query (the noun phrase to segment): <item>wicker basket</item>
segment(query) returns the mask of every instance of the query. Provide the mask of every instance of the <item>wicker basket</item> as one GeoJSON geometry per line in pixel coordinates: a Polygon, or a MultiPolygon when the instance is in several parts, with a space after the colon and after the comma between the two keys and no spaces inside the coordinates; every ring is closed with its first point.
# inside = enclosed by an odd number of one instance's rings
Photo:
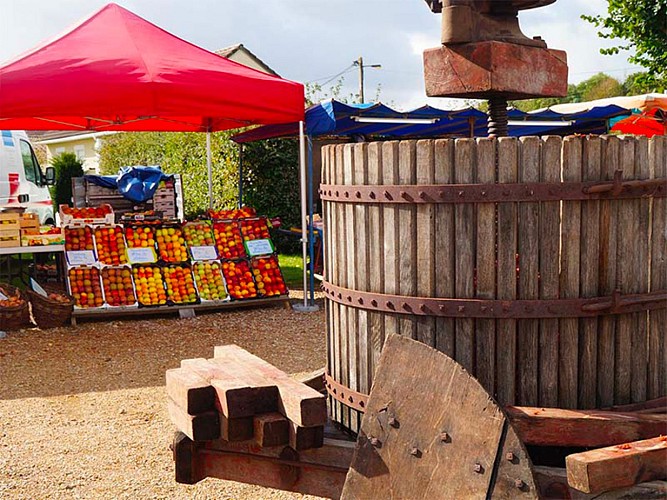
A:
{"type": "Polygon", "coordinates": [[[33,318],[38,327],[43,329],[52,328],[63,326],[70,321],[74,304],[74,298],[59,290],[46,288],[46,292],[55,292],[67,297],[70,301],[66,303],[56,301],[30,290],[27,291],[30,301],[33,318]]]}
{"type": "Polygon", "coordinates": [[[7,297],[19,295],[24,299],[24,303],[22,305],[10,307],[0,307],[0,330],[3,331],[17,330],[30,325],[30,314],[28,304],[28,299],[25,293],[16,287],[5,283],[0,283],[0,289],[7,297]]]}

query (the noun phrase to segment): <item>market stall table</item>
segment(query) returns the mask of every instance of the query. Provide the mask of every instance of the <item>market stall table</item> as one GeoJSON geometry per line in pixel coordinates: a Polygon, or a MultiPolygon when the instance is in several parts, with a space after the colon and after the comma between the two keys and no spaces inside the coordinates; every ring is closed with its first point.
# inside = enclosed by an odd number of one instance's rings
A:
{"type": "Polygon", "coordinates": [[[24,275],[22,263],[22,255],[48,254],[50,253],[55,254],[57,265],[58,277],[64,276],[64,257],[65,245],[39,245],[34,246],[4,247],[0,249],[0,256],[7,256],[6,260],[7,272],[6,276],[9,282],[15,276],[19,277],[23,283],[28,284],[28,280],[24,279],[24,275]],[[18,255],[19,267],[19,273],[13,273],[11,267],[11,261],[9,257],[14,255],[18,255]]]}

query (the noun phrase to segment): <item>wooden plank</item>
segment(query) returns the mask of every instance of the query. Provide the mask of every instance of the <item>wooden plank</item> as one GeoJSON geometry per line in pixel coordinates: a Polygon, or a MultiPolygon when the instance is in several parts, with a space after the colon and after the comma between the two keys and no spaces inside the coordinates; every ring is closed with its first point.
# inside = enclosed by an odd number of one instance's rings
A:
{"type": "Polygon", "coordinates": [[[208,381],[198,375],[190,370],[179,368],[174,369],[170,369],[166,371],[166,391],[168,396],[189,414],[193,415],[215,409],[215,401],[216,395],[215,391],[208,381]]]}
{"type": "MultiPolygon", "coordinates": [[[[338,381],[349,387],[349,365],[348,342],[348,311],[346,306],[339,304],[339,318],[340,352],[339,359],[340,361],[338,381]]],[[[347,269],[348,264],[352,257],[348,252],[347,240],[350,238],[340,238],[339,244],[340,248],[338,254],[338,284],[343,287],[347,287],[348,278],[347,269]]],[[[347,153],[344,145],[337,146],[337,161],[336,184],[341,185],[345,184],[345,160],[347,153]]],[[[339,203],[337,207],[338,224],[337,229],[336,236],[347,234],[347,214],[345,204],[339,203]]],[[[350,422],[350,409],[341,403],[339,403],[340,413],[340,418],[339,422],[345,427],[349,428],[350,422]]]]}
{"type": "MultiPolygon", "coordinates": [[[[416,208],[416,273],[417,285],[416,292],[418,296],[427,297],[433,297],[435,293],[436,270],[435,263],[435,204],[418,204],[416,208]]],[[[430,185],[435,183],[434,144],[432,140],[417,141],[416,150],[416,183],[430,185]]],[[[419,316],[416,321],[416,339],[432,347],[435,347],[435,318],[427,316],[419,316]]]]}
{"type": "MultiPolygon", "coordinates": [[[[518,216],[518,208],[516,203],[499,203],[497,211],[498,227],[498,250],[497,295],[498,299],[512,300],[516,299],[517,281],[516,267],[518,216]]],[[[497,400],[503,404],[513,404],[516,399],[516,366],[517,362],[516,353],[516,319],[503,319],[497,320],[496,335],[496,345],[501,347],[497,349],[497,400]]],[[[498,183],[516,183],[518,178],[518,153],[517,140],[513,138],[499,138],[498,143],[498,183]]]]}
{"type": "Polygon", "coordinates": [[[657,436],[667,433],[667,415],[650,415],[592,410],[570,410],[555,408],[523,407],[506,407],[505,410],[522,441],[527,444],[541,446],[594,447],[608,446],[657,436]]]}
{"type": "MultiPolygon", "coordinates": [[[[599,295],[611,295],[616,288],[617,263],[616,250],[618,235],[618,201],[600,201],[599,274],[599,295]]],[[[599,318],[598,347],[598,406],[612,406],[615,402],[614,394],[615,380],[615,346],[617,315],[606,315],[599,318]]],[[[613,180],[614,174],[619,165],[619,138],[612,136],[602,136],[602,180],[613,180]]]]}
{"type": "Polygon", "coordinates": [[[567,478],[570,486],[587,493],[598,493],[635,485],[647,481],[667,479],[667,437],[656,438],[573,454],[566,457],[567,478]]]}
{"type": "MultiPolygon", "coordinates": [[[[667,394],[667,335],[664,328],[667,323],[667,309],[650,311],[649,322],[648,347],[649,358],[648,365],[648,397],[655,398],[667,394]]],[[[650,257],[651,267],[650,271],[651,283],[651,290],[667,290],[667,198],[657,199],[652,199],[651,214],[651,242],[650,257]]],[[[649,142],[649,170],[652,178],[667,178],[667,137],[654,136],[649,142]]]]}
{"type": "Polygon", "coordinates": [[[220,423],[220,438],[229,441],[245,441],[253,438],[253,417],[231,418],[227,418],[224,414],[220,413],[219,415],[220,423]]]}
{"type": "MultiPolygon", "coordinates": [[[[540,208],[539,235],[540,233],[539,246],[540,288],[539,293],[541,299],[557,299],[559,295],[559,273],[560,251],[559,247],[560,221],[560,202],[542,202],[540,208]]],[[[542,406],[558,406],[558,319],[540,319],[539,348],[540,353],[539,364],[539,401],[542,406]]],[[[543,137],[540,173],[540,182],[560,182],[560,174],[561,138],[554,136],[543,137]]]]}
{"type": "MultiPolygon", "coordinates": [[[[477,280],[476,297],[484,299],[496,299],[496,205],[492,203],[481,203],[476,206],[476,276],[477,280]]],[[[496,388],[495,380],[496,364],[496,321],[492,319],[476,319],[476,377],[490,394],[495,394],[496,388]]],[[[483,184],[494,184],[496,180],[496,140],[489,138],[477,139],[477,156],[476,183],[483,184]]]]}
{"type": "Polygon", "coordinates": [[[215,411],[210,411],[194,415],[189,415],[185,410],[181,408],[172,400],[168,397],[168,412],[171,420],[178,430],[194,441],[206,441],[220,438],[220,425],[218,413],[215,411]]]}
{"type": "Polygon", "coordinates": [[[665,410],[667,413],[667,397],[661,397],[639,403],[633,403],[625,405],[618,405],[607,408],[604,409],[618,412],[631,412],[649,410],[665,410]]]}
{"type": "Polygon", "coordinates": [[[195,445],[193,441],[180,431],[176,431],[172,442],[173,458],[175,465],[175,481],[180,484],[195,484],[202,478],[197,475],[194,463],[195,445]]]}
{"type": "MultiPolygon", "coordinates": [[[[344,312],[347,316],[347,327],[342,333],[344,337],[345,352],[344,357],[347,363],[347,372],[343,374],[344,384],[354,390],[358,389],[358,359],[357,355],[358,341],[358,309],[351,307],[345,307],[344,312]]],[[[345,232],[340,234],[345,234],[346,252],[346,258],[344,268],[346,272],[345,287],[352,289],[357,289],[357,272],[358,262],[356,258],[357,237],[359,232],[355,215],[355,208],[353,204],[344,204],[345,216],[345,232]]],[[[343,159],[343,185],[354,185],[355,160],[354,149],[356,144],[345,144],[343,159]]],[[[353,410],[348,410],[349,418],[348,427],[354,432],[358,429],[359,421],[357,412],[353,410]]]]}
{"type": "MultiPolygon", "coordinates": [[[[277,387],[279,394],[278,411],[297,424],[306,427],[324,425],[327,419],[326,400],[325,396],[307,386],[292,379],[284,372],[258,357],[233,344],[224,346],[217,346],[213,349],[216,362],[232,363],[237,362],[233,366],[245,365],[247,369],[252,371],[277,387]]],[[[266,413],[264,410],[254,413],[266,413]]]]}
{"type": "MultiPolygon", "coordinates": [[[[383,233],[383,207],[377,203],[368,206],[368,229],[369,233],[368,240],[369,259],[368,263],[369,281],[369,291],[377,293],[383,293],[383,285],[384,260],[383,233]]],[[[368,392],[370,392],[370,387],[384,342],[384,319],[382,313],[368,312],[368,319],[370,331],[369,347],[370,351],[369,366],[368,392]]],[[[382,181],[382,173],[383,163],[381,142],[371,142],[368,147],[368,185],[380,185],[382,181]]]]}
{"type": "MultiPolygon", "coordinates": [[[[539,299],[539,203],[519,203],[518,249],[519,259],[519,278],[518,299],[539,299]]],[[[517,377],[517,401],[524,405],[539,405],[538,390],[539,330],[539,319],[522,319],[517,322],[517,357],[519,361],[517,377]]],[[[536,137],[522,137],[520,143],[519,182],[539,182],[540,151],[541,141],[536,137]]]]}
{"type": "Polygon", "coordinates": [[[326,393],[325,382],[325,369],[321,368],[308,373],[295,377],[294,377],[297,381],[321,393],[326,393]]]}
{"type": "MultiPolygon", "coordinates": [[[[561,258],[560,291],[560,298],[579,298],[580,264],[581,212],[581,201],[563,201],[561,209],[561,258]]],[[[565,318],[560,320],[559,333],[559,406],[565,408],[578,408],[578,380],[579,346],[578,318],[565,318]]],[[[562,158],[562,174],[564,182],[573,181],[582,181],[582,138],[577,136],[570,136],[563,139],[562,158]]]]}
{"type": "Polygon", "coordinates": [[[290,424],[286,417],[278,413],[274,412],[254,416],[252,426],[254,430],[254,438],[256,443],[262,447],[267,447],[285,445],[289,443],[289,430],[290,424]]]}
{"type": "MultiPolygon", "coordinates": [[[[436,209],[435,232],[436,236],[435,247],[435,264],[438,274],[435,285],[435,297],[451,298],[455,296],[455,242],[454,207],[450,204],[437,204],[436,209]]],[[[451,139],[435,140],[435,182],[439,184],[447,184],[455,182],[453,173],[454,161],[455,141],[451,139]]],[[[436,318],[436,331],[435,348],[451,357],[455,356],[455,321],[451,318],[436,318]]]]}
{"type": "MultiPolygon", "coordinates": [[[[415,296],[417,289],[417,226],[416,222],[417,208],[413,205],[400,205],[398,209],[399,231],[396,236],[399,240],[398,245],[399,251],[398,255],[399,267],[399,295],[415,296]]],[[[399,185],[414,185],[416,181],[416,146],[414,141],[400,141],[399,146],[399,185]]],[[[409,338],[415,339],[417,335],[417,323],[415,317],[400,315],[399,320],[399,326],[400,334],[409,338]]]]}
{"type": "MultiPolygon", "coordinates": [[[[637,213],[635,200],[619,200],[617,204],[618,208],[618,226],[619,236],[617,244],[617,279],[616,286],[621,288],[624,293],[635,293],[635,281],[634,277],[637,241],[635,239],[638,230],[637,221],[637,213]]],[[[632,332],[636,324],[634,315],[624,314],[618,316],[615,343],[615,380],[614,403],[623,404],[631,402],[632,362],[632,332]]],[[[619,168],[623,173],[623,179],[632,179],[634,175],[635,151],[635,139],[630,136],[620,136],[619,168]]]]}
{"type": "MultiPolygon", "coordinates": [[[[334,238],[332,238],[333,219],[332,215],[333,203],[322,200],[322,209],[325,229],[324,234],[323,254],[324,262],[324,276],[327,281],[335,283],[337,277],[333,269],[334,253],[334,238]]],[[[335,302],[325,297],[325,312],[327,320],[325,325],[327,338],[327,358],[326,371],[330,374],[335,377],[336,373],[335,367],[336,361],[336,346],[338,333],[334,327],[334,320],[335,302]]],[[[334,182],[332,174],[335,157],[335,151],[333,146],[325,146],[321,148],[323,161],[321,178],[323,184],[331,184],[334,182]]],[[[329,397],[329,404],[332,416],[335,420],[337,413],[337,409],[334,404],[335,400],[329,397]]]]}
{"type": "MultiPolygon", "coordinates": [[[[337,285],[341,285],[340,277],[342,272],[339,264],[344,262],[341,252],[341,240],[336,236],[340,234],[341,223],[340,219],[341,207],[339,203],[332,203],[330,230],[324,232],[330,235],[330,246],[332,250],[331,263],[331,282],[337,285]]],[[[332,365],[332,376],[338,381],[342,380],[341,354],[342,333],[341,326],[341,312],[342,306],[334,301],[329,301],[332,311],[332,330],[333,334],[332,343],[333,356],[332,365]]],[[[342,145],[332,146],[331,182],[336,184],[340,183],[342,178],[340,172],[342,164],[341,153],[342,155],[342,145]]],[[[330,398],[331,411],[333,419],[338,422],[342,422],[343,416],[342,404],[333,398],[330,398]]]]}
{"type": "MultiPolygon", "coordinates": [[[[631,402],[641,402],[647,400],[648,356],[648,312],[639,312],[631,315],[634,325],[631,331],[631,402]]],[[[645,293],[649,291],[649,250],[650,242],[649,227],[650,221],[649,198],[633,200],[636,217],[634,223],[636,230],[634,238],[636,242],[632,263],[633,267],[631,288],[638,293],[645,293]]],[[[634,178],[639,179],[649,179],[648,140],[645,136],[637,136],[635,147],[635,167],[634,178]]]]}
{"type": "MultiPolygon", "coordinates": [[[[474,223],[474,208],[472,204],[455,204],[455,293],[457,298],[472,298],[474,294],[474,245],[473,241],[474,223]]],[[[475,352],[474,335],[474,319],[456,319],[455,359],[469,371],[475,374],[474,357],[475,352]]],[[[461,184],[469,184],[473,182],[475,163],[475,139],[456,139],[455,147],[454,182],[461,184]]]]}
{"type": "Polygon", "coordinates": [[[298,425],[293,422],[289,422],[288,430],[289,432],[289,446],[296,451],[306,450],[323,446],[324,436],[324,426],[304,427],[298,425]]]}
{"type": "MultiPolygon", "coordinates": [[[[383,205],[384,265],[384,294],[399,294],[399,270],[398,259],[399,247],[398,243],[399,237],[399,225],[398,208],[390,205],[383,205]]],[[[390,141],[382,143],[382,184],[395,185],[399,183],[398,171],[399,164],[398,141],[390,141]]],[[[400,333],[397,315],[386,314],[384,318],[384,324],[385,338],[391,334],[400,333]]]]}
{"type": "MultiPolygon", "coordinates": [[[[582,297],[598,297],[599,268],[599,235],[600,201],[590,200],[582,203],[581,214],[580,265],[580,293],[582,297]]],[[[579,323],[579,361],[578,408],[583,409],[596,408],[597,376],[598,370],[597,363],[598,341],[598,318],[580,318],[579,323]]],[[[587,136],[583,141],[582,181],[599,181],[601,177],[601,142],[599,136],[587,136]]]]}
{"type": "Polygon", "coordinates": [[[502,491],[504,486],[496,481],[498,464],[506,444],[520,446],[519,462],[513,466],[513,479],[521,479],[529,488],[516,490],[516,497],[535,498],[530,460],[503,413],[480,384],[454,360],[422,343],[394,334],[387,339],[370,396],[345,486],[341,499],[373,498],[470,498],[492,498],[496,485],[502,491]]]}

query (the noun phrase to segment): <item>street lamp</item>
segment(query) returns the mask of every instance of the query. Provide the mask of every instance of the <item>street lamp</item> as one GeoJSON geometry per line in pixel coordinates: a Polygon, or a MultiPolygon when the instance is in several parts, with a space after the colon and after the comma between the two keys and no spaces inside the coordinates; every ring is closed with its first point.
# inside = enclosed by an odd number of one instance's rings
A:
{"type": "Polygon", "coordinates": [[[357,60],[353,62],[353,65],[359,67],[359,78],[360,76],[359,85],[359,102],[363,104],[365,99],[364,98],[364,68],[379,68],[383,67],[379,64],[365,65],[363,63],[363,57],[360,56],[357,60]]]}

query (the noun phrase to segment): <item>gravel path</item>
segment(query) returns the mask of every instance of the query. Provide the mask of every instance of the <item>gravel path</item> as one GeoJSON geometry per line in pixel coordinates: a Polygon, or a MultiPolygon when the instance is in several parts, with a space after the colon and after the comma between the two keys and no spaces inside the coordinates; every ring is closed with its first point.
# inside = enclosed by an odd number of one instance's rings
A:
{"type": "Polygon", "coordinates": [[[174,470],[169,447],[174,429],[167,415],[164,375],[166,369],[178,366],[182,358],[212,357],[214,345],[236,343],[290,373],[311,371],[325,365],[324,312],[301,314],[278,307],[204,314],[190,320],[179,320],[172,317],[137,321],[83,322],[77,327],[43,331],[36,329],[13,332],[0,341],[0,499],[113,499],[184,498],[286,499],[307,497],[250,485],[207,479],[194,486],[179,485],[173,480],[174,470]]]}

